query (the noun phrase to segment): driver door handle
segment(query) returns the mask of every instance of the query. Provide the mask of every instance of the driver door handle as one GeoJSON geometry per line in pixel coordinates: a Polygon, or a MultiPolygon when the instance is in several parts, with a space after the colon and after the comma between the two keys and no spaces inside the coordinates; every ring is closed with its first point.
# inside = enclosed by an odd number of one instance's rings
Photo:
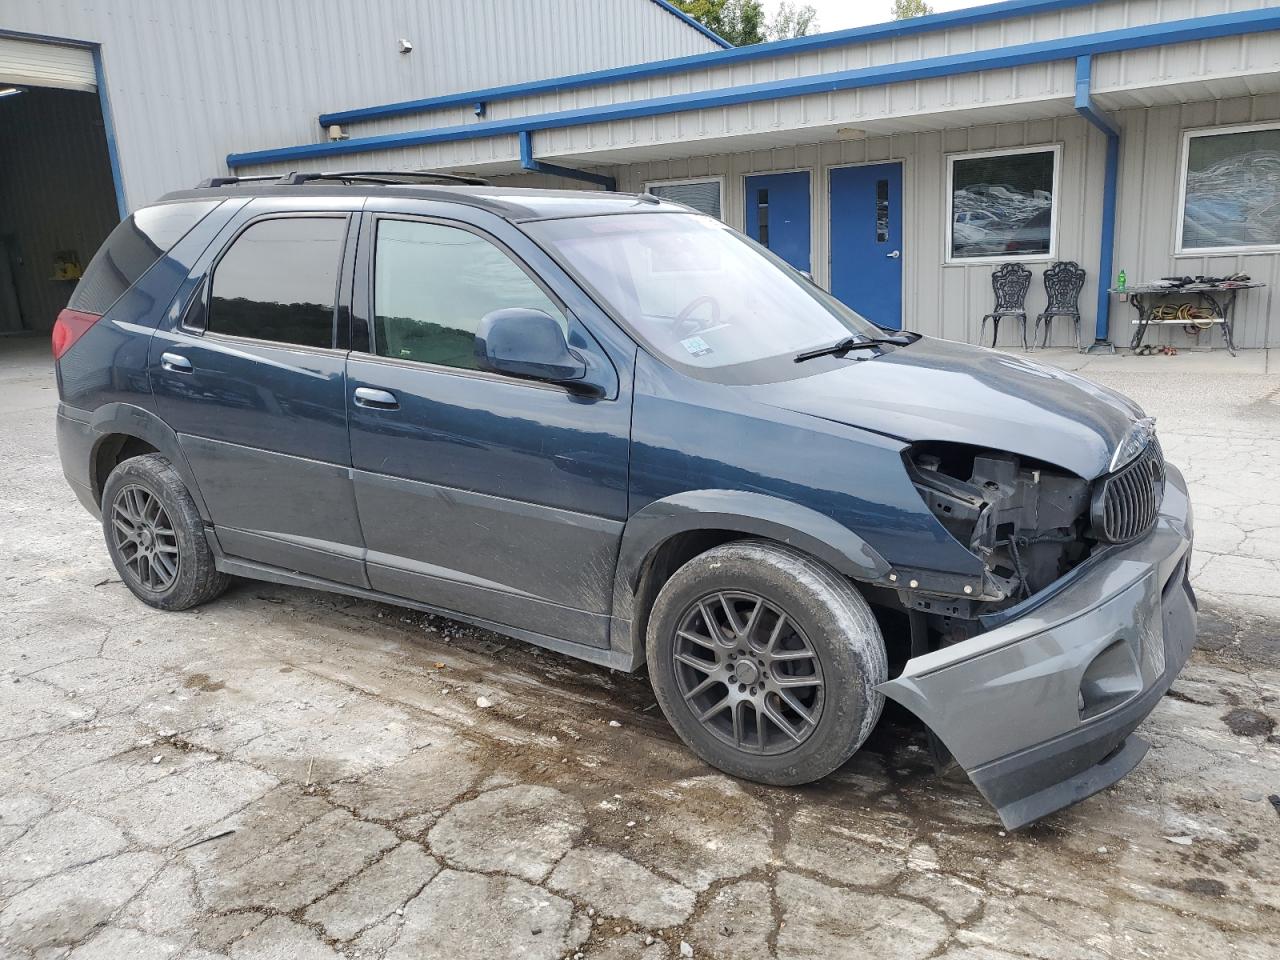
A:
{"type": "Polygon", "coordinates": [[[170,352],[164,352],[161,356],[161,366],[164,370],[176,373],[191,374],[193,371],[193,365],[186,357],[170,352]]]}
{"type": "Polygon", "coordinates": [[[894,250],[885,255],[892,259],[896,259],[900,258],[901,254],[900,250],[894,250]]]}
{"type": "Polygon", "coordinates": [[[399,409],[398,398],[392,393],[385,390],[366,387],[358,387],[354,390],[353,397],[355,405],[367,408],[387,410],[399,409]]]}

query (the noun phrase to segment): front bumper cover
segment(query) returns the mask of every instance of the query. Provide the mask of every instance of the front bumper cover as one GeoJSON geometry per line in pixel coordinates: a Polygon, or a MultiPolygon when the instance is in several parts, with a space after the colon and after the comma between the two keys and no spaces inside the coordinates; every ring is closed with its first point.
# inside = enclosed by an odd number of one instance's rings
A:
{"type": "Polygon", "coordinates": [[[880,691],[917,714],[942,741],[1010,830],[1089,797],[1129,773],[1145,755],[1147,743],[1131,733],[1154,708],[1188,659],[1196,631],[1195,598],[1187,578],[1193,519],[1184,479],[1176,467],[1169,466],[1162,512],[1153,530],[1142,539],[1113,552],[1064,589],[1023,616],[957,644],[911,659],[898,677],[879,686],[880,691]]]}

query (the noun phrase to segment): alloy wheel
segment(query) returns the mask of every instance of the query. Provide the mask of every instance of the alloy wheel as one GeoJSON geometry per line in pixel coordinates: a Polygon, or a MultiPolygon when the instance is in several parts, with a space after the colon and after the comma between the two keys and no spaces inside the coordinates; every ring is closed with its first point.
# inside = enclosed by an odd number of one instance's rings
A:
{"type": "Polygon", "coordinates": [[[774,603],[754,593],[721,590],[698,599],[683,613],[672,648],[673,664],[680,694],[697,720],[724,743],[749,753],[769,755],[788,752],[806,741],[819,724],[825,698],[822,667],[814,648],[797,623],[774,603]]]}
{"type": "Polygon", "coordinates": [[[180,555],[176,533],[161,501],[149,490],[139,485],[129,483],[118,491],[111,506],[111,527],[115,545],[126,569],[139,585],[152,592],[162,593],[170,588],[177,579],[180,565],[180,555]]]}

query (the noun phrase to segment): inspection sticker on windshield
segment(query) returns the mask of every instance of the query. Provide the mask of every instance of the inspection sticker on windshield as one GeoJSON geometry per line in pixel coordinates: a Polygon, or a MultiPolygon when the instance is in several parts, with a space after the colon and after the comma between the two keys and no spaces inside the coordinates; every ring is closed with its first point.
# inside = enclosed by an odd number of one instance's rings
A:
{"type": "Polygon", "coordinates": [[[701,337],[695,336],[681,340],[681,344],[692,356],[698,357],[712,353],[712,349],[701,337]]]}

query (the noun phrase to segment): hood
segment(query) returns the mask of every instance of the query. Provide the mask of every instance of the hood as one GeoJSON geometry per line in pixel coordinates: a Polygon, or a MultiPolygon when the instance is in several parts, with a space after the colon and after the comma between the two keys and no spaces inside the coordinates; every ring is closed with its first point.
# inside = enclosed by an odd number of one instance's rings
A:
{"type": "Polygon", "coordinates": [[[951,341],[924,338],[861,363],[850,356],[833,369],[792,380],[746,387],[745,392],[758,402],[911,441],[951,441],[1015,453],[1056,464],[1089,481],[1107,471],[1115,450],[1142,409],[1124,396],[1071,373],[1028,359],[951,341]]]}

